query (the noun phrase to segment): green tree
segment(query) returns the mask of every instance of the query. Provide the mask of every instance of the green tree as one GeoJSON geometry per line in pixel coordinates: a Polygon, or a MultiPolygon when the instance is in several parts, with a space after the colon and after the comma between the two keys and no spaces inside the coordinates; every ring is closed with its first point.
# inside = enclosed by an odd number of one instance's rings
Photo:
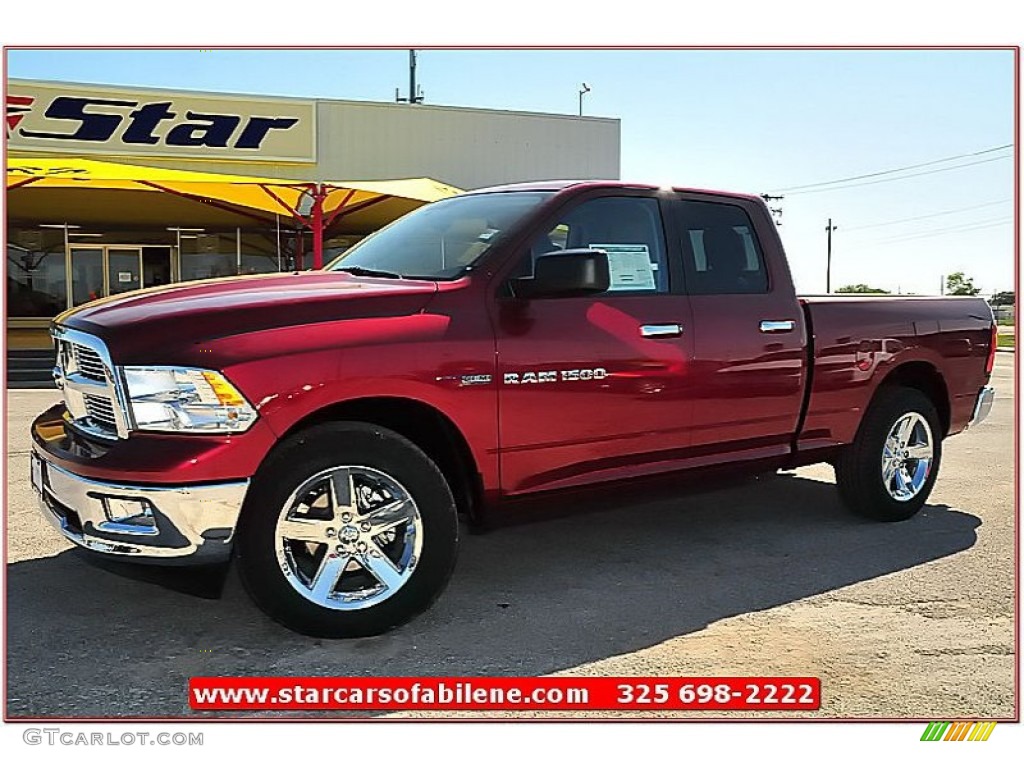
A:
{"type": "Polygon", "coordinates": [[[946,294],[956,296],[976,296],[981,293],[981,289],[975,286],[973,279],[965,276],[964,272],[956,272],[947,276],[946,281],[946,294]]]}
{"type": "Polygon", "coordinates": [[[865,284],[850,284],[837,289],[836,293],[859,294],[889,294],[890,292],[886,290],[869,286],[865,284]]]}
{"type": "Polygon", "coordinates": [[[1015,291],[1001,291],[993,294],[989,301],[990,304],[994,306],[1015,306],[1015,291]]]}

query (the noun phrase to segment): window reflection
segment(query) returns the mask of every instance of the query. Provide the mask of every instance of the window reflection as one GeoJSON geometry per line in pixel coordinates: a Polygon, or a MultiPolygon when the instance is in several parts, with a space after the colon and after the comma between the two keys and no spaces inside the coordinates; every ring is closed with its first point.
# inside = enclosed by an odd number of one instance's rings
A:
{"type": "Polygon", "coordinates": [[[67,307],[67,279],[63,233],[44,230],[12,229],[9,233],[7,248],[7,316],[51,318],[67,307]]]}

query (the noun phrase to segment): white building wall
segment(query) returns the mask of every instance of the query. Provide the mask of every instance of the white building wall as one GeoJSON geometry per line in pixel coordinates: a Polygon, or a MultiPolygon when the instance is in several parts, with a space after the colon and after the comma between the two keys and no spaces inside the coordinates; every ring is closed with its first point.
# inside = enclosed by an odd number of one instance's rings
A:
{"type": "Polygon", "coordinates": [[[466,189],[513,182],[573,178],[618,178],[620,173],[620,123],[618,119],[596,118],[416,105],[327,101],[318,102],[318,172],[323,179],[362,180],[427,176],[466,189]]]}

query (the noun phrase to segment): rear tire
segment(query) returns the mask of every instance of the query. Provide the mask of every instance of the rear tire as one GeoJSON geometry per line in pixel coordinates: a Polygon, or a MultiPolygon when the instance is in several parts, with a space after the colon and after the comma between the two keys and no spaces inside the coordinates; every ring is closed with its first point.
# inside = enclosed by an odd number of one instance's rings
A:
{"type": "Polygon", "coordinates": [[[274,620],[302,634],[323,637],[355,637],[379,634],[410,620],[432,604],[447,583],[457,558],[458,524],[455,501],[446,480],[432,460],[413,443],[391,430],[369,423],[345,422],[317,426],[292,436],[276,448],[258,472],[248,492],[236,536],[235,555],[243,582],[257,605],[274,620]]]}
{"type": "Polygon", "coordinates": [[[919,390],[905,387],[885,387],[877,393],[863,419],[853,443],[846,448],[834,464],[838,489],[844,504],[854,513],[873,520],[888,522],[907,520],[916,514],[924,505],[936,480],[941,460],[942,446],[941,424],[935,407],[931,400],[919,390]]]}

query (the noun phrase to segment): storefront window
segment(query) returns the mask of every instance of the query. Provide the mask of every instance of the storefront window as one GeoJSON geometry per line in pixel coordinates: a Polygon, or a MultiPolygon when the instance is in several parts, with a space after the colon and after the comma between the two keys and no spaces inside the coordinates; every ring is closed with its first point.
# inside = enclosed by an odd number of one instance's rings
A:
{"type": "Polygon", "coordinates": [[[104,281],[103,250],[99,248],[76,247],[72,246],[70,251],[72,286],[72,305],[77,306],[104,296],[104,281]]]}
{"type": "Polygon", "coordinates": [[[284,255],[280,256],[280,264],[274,236],[261,233],[243,231],[241,245],[241,274],[255,274],[280,271],[287,268],[287,262],[284,255]]]}
{"type": "MultiPolygon", "coordinates": [[[[222,277],[244,274],[255,274],[279,271],[279,257],[273,236],[258,232],[242,232],[240,255],[236,231],[215,233],[211,232],[182,234],[181,247],[180,274],[183,281],[222,277]]],[[[287,260],[281,256],[281,268],[287,268],[287,260]]]]}
{"type": "MultiPolygon", "coordinates": [[[[299,233],[293,228],[243,228],[240,233],[235,229],[169,226],[147,230],[98,227],[91,225],[69,225],[69,247],[66,255],[63,226],[35,226],[11,226],[7,247],[8,271],[7,287],[8,317],[51,318],[69,308],[122,292],[171,284],[175,282],[295,270],[297,248],[306,254],[301,264],[304,271],[313,268],[312,239],[308,232],[299,233]]],[[[324,260],[327,264],[361,239],[361,235],[333,235],[324,244],[324,260]]]]}
{"type": "Polygon", "coordinates": [[[180,276],[183,281],[221,277],[237,274],[234,261],[234,238],[229,242],[225,242],[226,238],[218,234],[204,232],[199,234],[182,234],[181,239],[180,276]]]}
{"type": "Polygon", "coordinates": [[[35,317],[50,318],[67,308],[67,287],[63,233],[49,231],[11,228],[7,245],[7,313],[9,317],[35,317]]]}

